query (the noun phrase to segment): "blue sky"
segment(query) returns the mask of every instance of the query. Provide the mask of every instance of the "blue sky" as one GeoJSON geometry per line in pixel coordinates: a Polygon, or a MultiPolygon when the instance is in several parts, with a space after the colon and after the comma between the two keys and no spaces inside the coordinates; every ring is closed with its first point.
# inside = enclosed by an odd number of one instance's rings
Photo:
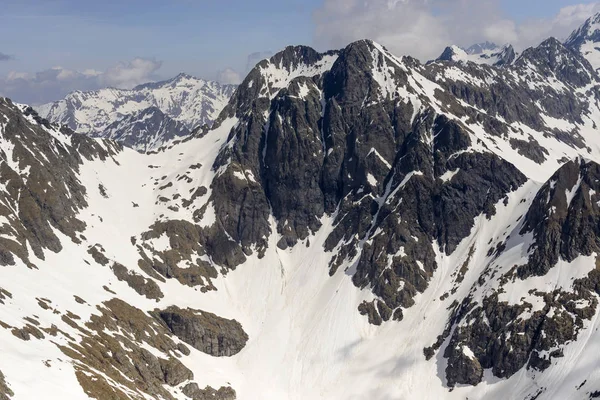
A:
{"type": "Polygon", "coordinates": [[[203,0],[198,1],[120,0],[89,1],[57,0],[8,0],[8,6],[2,0],[4,11],[0,17],[0,34],[5,38],[15,39],[3,42],[1,52],[16,56],[11,66],[29,72],[57,65],[77,69],[93,68],[102,69],[112,64],[138,56],[164,60],[165,74],[187,69],[191,73],[204,73],[229,66],[244,67],[247,55],[256,51],[275,50],[290,43],[310,43],[312,1],[287,0],[283,1],[265,1],[258,5],[248,1],[230,0],[221,1],[203,0]]]}
{"type": "MultiPolygon", "coordinates": [[[[16,96],[18,101],[35,102],[24,93],[20,99],[19,87],[9,87],[8,77],[28,79],[29,91],[37,90],[42,78],[35,73],[59,66],[70,71],[94,70],[102,72],[121,64],[121,72],[136,57],[155,62],[132,80],[130,86],[138,80],[167,78],[183,72],[215,80],[221,71],[229,67],[243,76],[249,54],[255,52],[276,51],[289,44],[308,44],[318,48],[339,47],[363,36],[382,41],[397,52],[412,52],[422,50],[422,45],[410,47],[399,45],[420,32],[429,32],[428,24],[434,26],[436,40],[428,40],[427,53],[413,55],[425,58],[442,51],[445,44],[453,41],[465,46],[468,42],[496,38],[520,42],[528,46],[544,35],[555,33],[546,27],[565,7],[595,3],[582,0],[431,0],[424,7],[423,0],[411,0],[413,10],[401,10],[404,5],[396,7],[397,16],[384,10],[389,0],[265,0],[259,1],[222,0],[3,0],[0,18],[0,53],[11,56],[9,61],[0,61],[0,94],[16,96]],[[402,23],[393,23],[406,15],[427,17],[420,20],[423,26],[408,33],[394,30],[411,29],[412,19],[402,23]],[[430,19],[447,16],[446,22],[455,20],[460,29],[449,25],[443,29],[430,19]],[[376,21],[387,16],[394,17],[387,26],[376,21]],[[514,32],[506,33],[505,23],[514,24],[514,32]],[[479,25],[472,27],[471,20],[479,21],[479,25]],[[487,28],[493,25],[499,27],[493,31],[487,28]]],[[[55,87],[35,101],[61,95],[60,91],[76,89],[78,82],[70,82],[63,88],[55,87]]],[[[572,28],[561,26],[562,32],[572,28]]],[[[123,79],[122,86],[129,86],[123,79]]]]}

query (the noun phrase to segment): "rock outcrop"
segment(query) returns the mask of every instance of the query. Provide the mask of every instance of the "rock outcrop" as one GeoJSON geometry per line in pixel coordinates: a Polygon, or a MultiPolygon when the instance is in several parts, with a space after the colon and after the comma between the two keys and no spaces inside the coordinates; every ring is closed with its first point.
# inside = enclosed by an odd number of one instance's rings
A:
{"type": "Polygon", "coordinates": [[[240,352],[244,347],[248,340],[248,336],[244,331],[240,323],[234,320],[228,320],[207,312],[189,309],[181,309],[175,306],[172,306],[166,309],[154,311],[154,315],[162,320],[173,334],[186,343],[199,350],[207,354],[217,357],[230,357],[240,352]]]}
{"type": "Polygon", "coordinates": [[[10,400],[10,399],[14,394],[10,389],[5,381],[5,377],[0,370],[0,400],[10,400]]]}

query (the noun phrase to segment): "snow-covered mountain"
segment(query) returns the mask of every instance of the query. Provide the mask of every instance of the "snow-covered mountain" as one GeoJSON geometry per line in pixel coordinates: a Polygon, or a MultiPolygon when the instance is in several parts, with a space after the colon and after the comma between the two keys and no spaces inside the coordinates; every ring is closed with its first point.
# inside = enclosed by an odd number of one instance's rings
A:
{"type": "Polygon", "coordinates": [[[565,45],[573,50],[581,53],[590,63],[597,72],[600,68],[600,13],[588,19],[579,29],[578,29],[572,33],[565,43],[565,45]]]}
{"type": "Polygon", "coordinates": [[[512,45],[505,45],[501,47],[489,42],[477,44],[465,49],[455,45],[447,47],[436,61],[469,62],[498,66],[509,65],[514,62],[517,56],[512,45]]]}
{"type": "Polygon", "coordinates": [[[114,122],[107,127],[100,133],[93,133],[88,136],[115,140],[128,147],[144,152],[159,148],[177,139],[185,138],[190,135],[191,131],[184,123],[173,119],[164,113],[157,107],[150,107],[142,110],[123,117],[123,118],[114,122]]]}
{"type": "Polygon", "coordinates": [[[555,39],[549,39],[501,68],[485,64],[438,61],[424,65],[410,57],[398,58],[375,42],[363,40],[324,54],[304,46],[290,47],[257,65],[244,80],[212,126],[160,151],[142,154],[105,139],[95,139],[49,124],[28,108],[0,100],[0,396],[12,399],[466,399],[581,399],[599,396],[600,298],[600,78],[587,60],[555,39]]]}
{"type": "Polygon", "coordinates": [[[222,85],[216,82],[206,81],[185,74],[181,74],[171,80],[141,85],[130,90],[108,88],[89,92],[73,92],[64,99],[53,103],[42,105],[36,108],[40,115],[53,123],[65,125],[74,131],[96,137],[127,138],[126,144],[139,150],[148,149],[148,144],[165,142],[171,136],[160,137],[161,132],[154,130],[161,126],[172,126],[174,121],[183,127],[170,132],[183,135],[201,125],[211,125],[225,105],[235,89],[235,85],[222,85]],[[151,114],[155,115],[150,121],[152,125],[141,127],[140,115],[147,116],[151,114]],[[139,136],[144,130],[151,137],[139,136]],[[164,121],[158,122],[158,117],[163,117],[164,121]],[[160,110],[161,114],[155,113],[156,109],[160,110]],[[131,132],[136,132],[136,136],[131,136],[131,132]]]}

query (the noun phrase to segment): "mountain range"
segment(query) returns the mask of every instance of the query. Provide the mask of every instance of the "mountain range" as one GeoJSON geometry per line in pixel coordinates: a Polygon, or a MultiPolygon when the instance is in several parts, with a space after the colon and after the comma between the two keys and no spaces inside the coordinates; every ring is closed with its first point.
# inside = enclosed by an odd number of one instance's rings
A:
{"type": "Polygon", "coordinates": [[[202,80],[186,74],[181,74],[176,77],[166,81],[144,84],[130,90],[110,88],[87,92],[75,91],[61,100],[36,107],[38,114],[53,123],[64,125],[77,132],[98,138],[111,138],[137,150],[144,151],[155,149],[177,138],[187,137],[195,128],[205,125],[211,125],[225,105],[235,89],[235,85],[222,85],[216,82],[202,80]]]}
{"type": "MultiPolygon", "coordinates": [[[[600,370],[598,366],[600,273],[600,81],[595,65],[596,15],[563,43],[552,37],[503,64],[447,58],[424,64],[409,56],[397,57],[377,43],[366,39],[323,53],[306,46],[291,46],[257,64],[232,94],[213,124],[145,155],[108,138],[94,138],[48,121],[31,108],[0,99],[0,399],[410,399],[588,399],[600,397],[600,370]]],[[[80,122],[106,130],[114,121],[80,122]]],[[[131,118],[152,120],[164,108],[131,118]]]]}
{"type": "Polygon", "coordinates": [[[497,46],[495,43],[485,42],[484,43],[476,44],[466,49],[460,47],[455,45],[447,47],[436,61],[469,62],[499,66],[512,64],[517,59],[517,54],[511,45],[497,46]]]}

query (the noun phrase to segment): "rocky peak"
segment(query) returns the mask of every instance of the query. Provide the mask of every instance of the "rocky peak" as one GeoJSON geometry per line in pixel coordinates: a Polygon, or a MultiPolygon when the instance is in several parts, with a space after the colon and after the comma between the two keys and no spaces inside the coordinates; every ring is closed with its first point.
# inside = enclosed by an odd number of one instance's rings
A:
{"type": "Polygon", "coordinates": [[[272,64],[289,72],[293,71],[303,65],[313,65],[322,59],[322,55],[311,47],[305,46],[287,46],[284,50],[277,53],[268,60],[263,60],[258,64],[272,64]]]}
{"type": "Polygon", "coordinates": [[[600,13],[599,13],[589,18],[578,28],[572,32],[565,42],[565,45],[572,48],[579,49],[586,41],[591,40],[595,42],[600,41],[600,13]]]}
{"type": "Polygon", "coordinates": [[[188,74],[184,73],[179,73],[178,75],[170,79],[162,81],[145,83],[137,86],[131,90],[137,91],[141,91],[147,89],[158,89],[162,87],[175,87],[181,85],[187,85],[191,83],[188,81],[194,81],[193,84],[200,85],[204,84],[208,84],[208,82],[202,79],[194,77],[188,74]]]}
{"type": "MultiPolygon", "coordinates": [[[[359,398],[413,398],[425,384],[433,397],[505,398],[517,392],[523,398],[581,398],[599,388],[590,338],[594,338],[600,278],[593,254],[600,252],[599,166],[576,155],[600,160],[595,117],[600,114],[598,88],[590,74],[583,58],[552,39],[525,53],[518,62],[502,68],[470,62],[436,62],[425,65],[407,57],[399,59],[374,42],[363,39],[337,52],[321,53],[305,47],[290,47],[257,65],[240,86],[213,128],[199,130],[197,137],[152,154],[108,153],[103,164],[88,148],[99,143],[71,132],[62,136],[35,114],[16,106],[9,109],[17,115],[0,136],[0,264],[18,264],[32,252],[47,260],[32,259],[40,275],[21,275],[20,265],[0,270],[0,329],[11,357],[0,366],[16,397],[23,385],[10,368],[14,342],[48,334],[59,336],[39,343],[48,346],[68,342],[63,367],[83,368],[78,374],[89,386],[115,388],[142,385],[145,397],[183,398],[231,398],[231,387],[219,397],[191,382],[192,375],[211,369],[209,382],[232,382],[242,397],[359,398]],[[79,312],[89,309],[96,313],[86,331],[73,318],[46,310],[46,296],[79,312]],[[25,276],[39,276],[41,294],[22,291],[25,276]],[[17,313],[29,303],[42,319],[38,327],[17,313]],[[76,292],[89,297],[68,303],[67,282],[77,282],[76,292]],[[148,313],[148,299],[159,300],[162,307],[148,313]],[[208,355],[234,357],[228,362],[211,361],[208,355]],[[56,242],[57,229],[73,239],[56,242]],[[185,308],[198,303],[204,311],[185,308]],[[399,368],[408,358],[412,368],[399,368]],[[356,378],[366,363],[371,367],[356,378]]],[[[139,111],[140,118],[154,119],[160,113],[151,106],[139,111]]],[[[29,382],[46,382],[46,365],[43,372],[29,382]]],[[[24,365],[42,364],[32,353],[24,365]]]]}
{"type": "Polygon", "coordinates": [[[590,63],[596,71],[600,68],[600,13],[588,19],[581,27],[580,27],[573,32],[565,42],[565,46],[583,55],[590,63]]]}
{"type": "Polygon", "coordinates": [[[499,67],[512,64],[516,58],[516,54],[512,45],[507,45],[499,47],[492,43],[487,42],[485,43],[472,46],[467,49],[464,49],[458,46],[449,46],[444,51],[435,61],[460,62],[464,63],[471,62],[478,64],[485,64],[499,67]]]}
{"type": "Polygon", "coordinates": [[[461,49],[457,46],[447,46],[442,53],[435,61],[454,61],[456,56],[462,49],[461,49]]]}
{"type": "Polygon", "coordinates": [[[502,48],[500,52],[494,54],[498,60],[493,65],[499,66],[508,65],[512,64],[515,60],[517,55],[512,45],[507,45],[502,48]]]}
{"type": "MultiPolygon", "coordinates": [[[[86,92],[73,92],[61,100],[37,107],[38,113],[51,122],[67,126],[72,130],[95,137],[104,137],[105,133],[118,137],[132,137],[129,135],[115,134],[115,126],[124,127],[132,118],[136,119],[139,113],[150,108],[158,108],[166,116],[184,126],[188,132],[199,126],[212,124],[225,106],[235,89],[235,85],[225,85],[193,77],[186,74],[181,74],[165,81],[142,84],[130,90],[109,88],[86,92]]],[[[128,146],[144,148],[158,136],[164,134],[157,131],[159,123],[142,128],[146,133],[139,137],[139,141],[126,140],[128,146]]]]}
{"type": "Polygon", "coordinates": [[[397,86],[393,76],[399,71],[398,61],[390,61],[391,57],[382,47],[369,40],[362,40],[350,44],[340,52],[340,56],[325,78],[325,95],[326,99],[333,97],[340,103],[349,103],[359,107],[365,106],[378,98],[378,90],[384,98],[389,94],[387,89],[397,86]]]}
{"type": "Polygon", "coordinates": [[[481,54],[488,51],[494,51],[499,49],[499,46],[494,43],[487,41],[484,42],[475,44],[466,49],[467,54],[481,54]]]}
{"type": "Polygon", "coordinates": [[[554,77],[564,83],[577,87],[585,86],[598,79],[590,63],[578,53],[572,51],[555,38],[549,38],[536,47],[529,48],[525,50],[515,63],[521,68],[526,70],[529,64],[538,70],[538,72],[547,77],[554,77]]]}
{"type": "Polygon", "coordinates": [[[262,60],[252,69],[240,85],[219,117],[216,121],[215,126],[219,126],[223,120],[229,117],[246,115],[254,106],[265,112],[269,101],[276,96],[279,91],[289,86],[293,79],[303,76],[312,77],[321,75],[328,70],[338,57],[338,51],[330,51],[322,54],[307,46],[288,46],[282,51],[277,53],[270,58],[262,60]]]}

